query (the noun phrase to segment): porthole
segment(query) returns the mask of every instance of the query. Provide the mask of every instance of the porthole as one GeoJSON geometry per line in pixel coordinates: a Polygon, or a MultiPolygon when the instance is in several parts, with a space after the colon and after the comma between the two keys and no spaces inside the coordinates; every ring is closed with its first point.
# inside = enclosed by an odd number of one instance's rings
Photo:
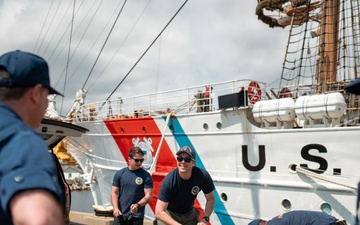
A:
{"type": "Polygon", "coordinates": [[[283,199],[281,203],[282,209],[285,211],[290,211],[291,209],[291,204],[290,200],[286,199],[283,199]]]}
{"type": "Polygon", "coordinates": [[[222,128],[222,123],[221,122],[217,122],[216,126],[218,130],[221,130],[222,128]]]}
{"type": "Polygon", "coordinates": [[[172,132],[173,130],[173,125],[170,125],[169,128],[172,132]]]}
{"type": "Polygon", "coordinates": [[[221,193],[220,198],[221,196],[221,200],[224,202],[227,202],[228,197],[227,196],[225,193],[221,193]]]}
{"type": "Polygon", "coordinates": [[[146,127],[144,126],[142,126],[142,130],[145,134],[146,132],[146,127]]]}
{"type": "Polygon", "coordinates": [[[122,135],[124,132],[124,128],[122,126],[121,129],[120,128],[122,135]]]}
{"type": "Polygon", "coordinates": [[[332,212],[332,208],[330,204],[325,202],[326,203],[322,203],[320,206],[320,210],[325,213],[330,215],[332,212]]]}
{"type": "Polygon", "coordinates": [[[204,123],[203,126],[204,131],[207,131],[208,129],[209,128],[207,123],[204,123]]]}

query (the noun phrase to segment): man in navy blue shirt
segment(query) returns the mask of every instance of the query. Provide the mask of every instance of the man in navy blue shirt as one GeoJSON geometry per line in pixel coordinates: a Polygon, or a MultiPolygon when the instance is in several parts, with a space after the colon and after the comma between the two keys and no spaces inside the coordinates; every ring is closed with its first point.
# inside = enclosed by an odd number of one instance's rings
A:
{"type": "Polygon", "coordinates": [[[253,221],[248,224],[250,225],[345,225],[347,224],[345,220],[340,221],[334,217],[323,212],[314,211],[296,210],[295,211],[291,211],[277,216],[268,221],[259,219],[253,221]]]}
{"type": "Polygon", "coordinates": [[[111,200],[113,207],[114,225],[142,225],[144,220],[145,206],[151,201],[153,192],[153,181],[150,174],[141,167],[144,160],[144,152],[138,147],[133,147],[129,150],[128,157],[129,162],[128,166],[116,172],[113,179],[111,194],[111,200]]]}
{"type": "Polygon", "coordinates": [[[57,225],[64,224],[63,211],[61,205],[63,197],[62,189],[59,185],[54,161],[48,151],[48,147],[43,140],[33,129],[39,126],[48,105],[47,95],[52,94],[60,94],[50,86],[49,71],[46,61],[40,57],[27,52],[13,51],[0,56],[0,221],[1,225],[22,224],[41,225],[48,224],[57,225]]]}
{"type": "Polygon", "coordinates": [[[215,187],[211,178],[208,172],[200,168],[196,167],[195,152],[190,146],[184,146],[177,151],[177,168],[166,175],[162,183],[156,204],[155,215],[158,221],[158,225],[168,224],[177,225],[205,225],[209,222],[211,214],[214,208],[215,201],[214,192],[215,187]],[[204,215],[200,221],[199,219],[199,211],[194,208],[194,202],[200,190],[204,193],[206,200],[204,215]]]}

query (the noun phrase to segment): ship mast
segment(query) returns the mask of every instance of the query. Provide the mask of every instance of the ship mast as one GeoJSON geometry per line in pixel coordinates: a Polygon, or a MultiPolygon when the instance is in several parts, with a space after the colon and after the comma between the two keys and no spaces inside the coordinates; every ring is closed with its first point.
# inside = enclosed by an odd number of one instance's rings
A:
{"type": "Polygon", "coordinates": [[[322,6],[323,8],[321,17],[320,38],[320,47],[319,52],[320,56],[319,63],[319,74],[318,78],[319,92],[325,92],[331,90],[331,84],[337,82],[336,76],[338,63],[337,47],[338,45],[338,33],[339,11],[340,5],[339,0],[324,0],[322,6]]]}

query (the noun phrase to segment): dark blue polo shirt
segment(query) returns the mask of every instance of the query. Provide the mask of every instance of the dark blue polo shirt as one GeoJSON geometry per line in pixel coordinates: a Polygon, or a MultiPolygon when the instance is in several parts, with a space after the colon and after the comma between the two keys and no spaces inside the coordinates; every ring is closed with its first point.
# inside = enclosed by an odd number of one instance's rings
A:
{"type": "Polygon", "coordinates": [[[18,192],[31,189],[44,189],[50,191],[60,202],[63,194],[58,182],[56,168],[53,159],[48,151],[48,147],[42,138],[30,127],[26,125],[16,113],[2,102],[0,102],[0,220],[2,225],[12,224],[8,207],[9,200],[18,192]]]}
{"type": "Polygon", "coordinates": [[[323,212],[313,211],[306,211],[298,210],[296,211],[292,211],[282,214],[279,215],[268,221],[268,225],[305,225],[303,224],[310,225],[330,225],[336,222],[336,218],[323,212]]]}
{"type": "MultiPolygon", "coordinates": [[[[130,213],[130,208],[131,204],[136,204],[145,196],[144,189],[153,189],[153,181],[150,174],[148,172],[141,168],[137,170],[131,170],[127,167],[126,167],[116,172],[114,176],[112,186],[119,188],[118,205],[119,209],[124,216],[128,216],[130,213]]],[[[145,207],[141,207],[135,215],[134,213],[134,218],[144,218],[145,207]]]]}
{"type": "Polygon", "coordinates": [[[166,175],[161,185],[161,186],[158,198],[159,199],[164,202],[168,202],[168,209],[177,213],[183,214],[189,212],[194,206],[194,201],[201,190],[206,194],[212,192],[215,188],[211,177],[208,172],[195,166],[192,170],[192,174],[190,180],[183,180],[180,176],[177,168],[166,175]]]}

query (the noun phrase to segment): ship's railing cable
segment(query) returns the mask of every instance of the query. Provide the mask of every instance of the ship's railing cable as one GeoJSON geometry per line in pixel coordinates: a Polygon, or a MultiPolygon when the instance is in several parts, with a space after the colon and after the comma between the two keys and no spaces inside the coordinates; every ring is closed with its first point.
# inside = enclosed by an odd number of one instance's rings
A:
{"type": "Polygon", "coordinates": [[[358,189],[356,186],[350,185],[349,185],[335,181],[329,178],[306,169],[299,166],[296,167],[296,172],[300,173],[312,178],[316,178],[331,183],[348,188],[352,190],[353,190],[354,193],[356,193],[358,189]]]}
{"type": "Polygon", "coordinates": [[[128,72],[120,82],[111,93],[107,98],[102,104],[100,107],[99,112],[101,109],[107,102],[115,92],[128,76],[141,60],[146,54],[149,50],[162,34],[169,25],[178,14],[188,1],[189,0],[186,0],[181,6],[178,10],[165,26],[160,32],[157,36],[149,46],[135,63],[130,69],[128,72]]]}
{"type": "MultiPolygon", "coordinates": [[[[72,137],[69,136],[64,139],[64,140],[68,141],[66,143],[68,147],[67,146],[68,151],[70,148],[70,154],[73,154],[74,152],[75,151],[85,156],[92,161],[99,160],[113,163],[118,164],[120,163],[125,164],[127,163],[126,160],[116,160],[111,158],[107,158],[101,157],[97,155],[91,153],[92,151],[92,150],[86,147],[72,137]]],[[[117,169],[121,168],[121,166],[119,167],[117,167],[117,169]]]]}
{"type": "Polygon", "coordinates": [[[175,112],[177,112],[181,110],[183,110],[184,107],[189,106],[190,106],[189,109],[189,111],[191,111],[191,107],[196,103],[196,98],[191,99],[190,101],[186,101],[186,102],[180,105],[179,104],[175,110],[175,112]]]}
{"type": "Polygon", "coordinates": [[[110,32],[109,32],[103,45],[93,65],[86,79],[86,80],[83,85],[82,89],[84,89],[87,82],[95,66],[96,65],[99,58],[102,53],[103,50],[112,32],[118,20],[118,19],[120,16],[127,1],[128,0],[125,0],[115,20],[112,27],[111,28],[110,32]]]}

